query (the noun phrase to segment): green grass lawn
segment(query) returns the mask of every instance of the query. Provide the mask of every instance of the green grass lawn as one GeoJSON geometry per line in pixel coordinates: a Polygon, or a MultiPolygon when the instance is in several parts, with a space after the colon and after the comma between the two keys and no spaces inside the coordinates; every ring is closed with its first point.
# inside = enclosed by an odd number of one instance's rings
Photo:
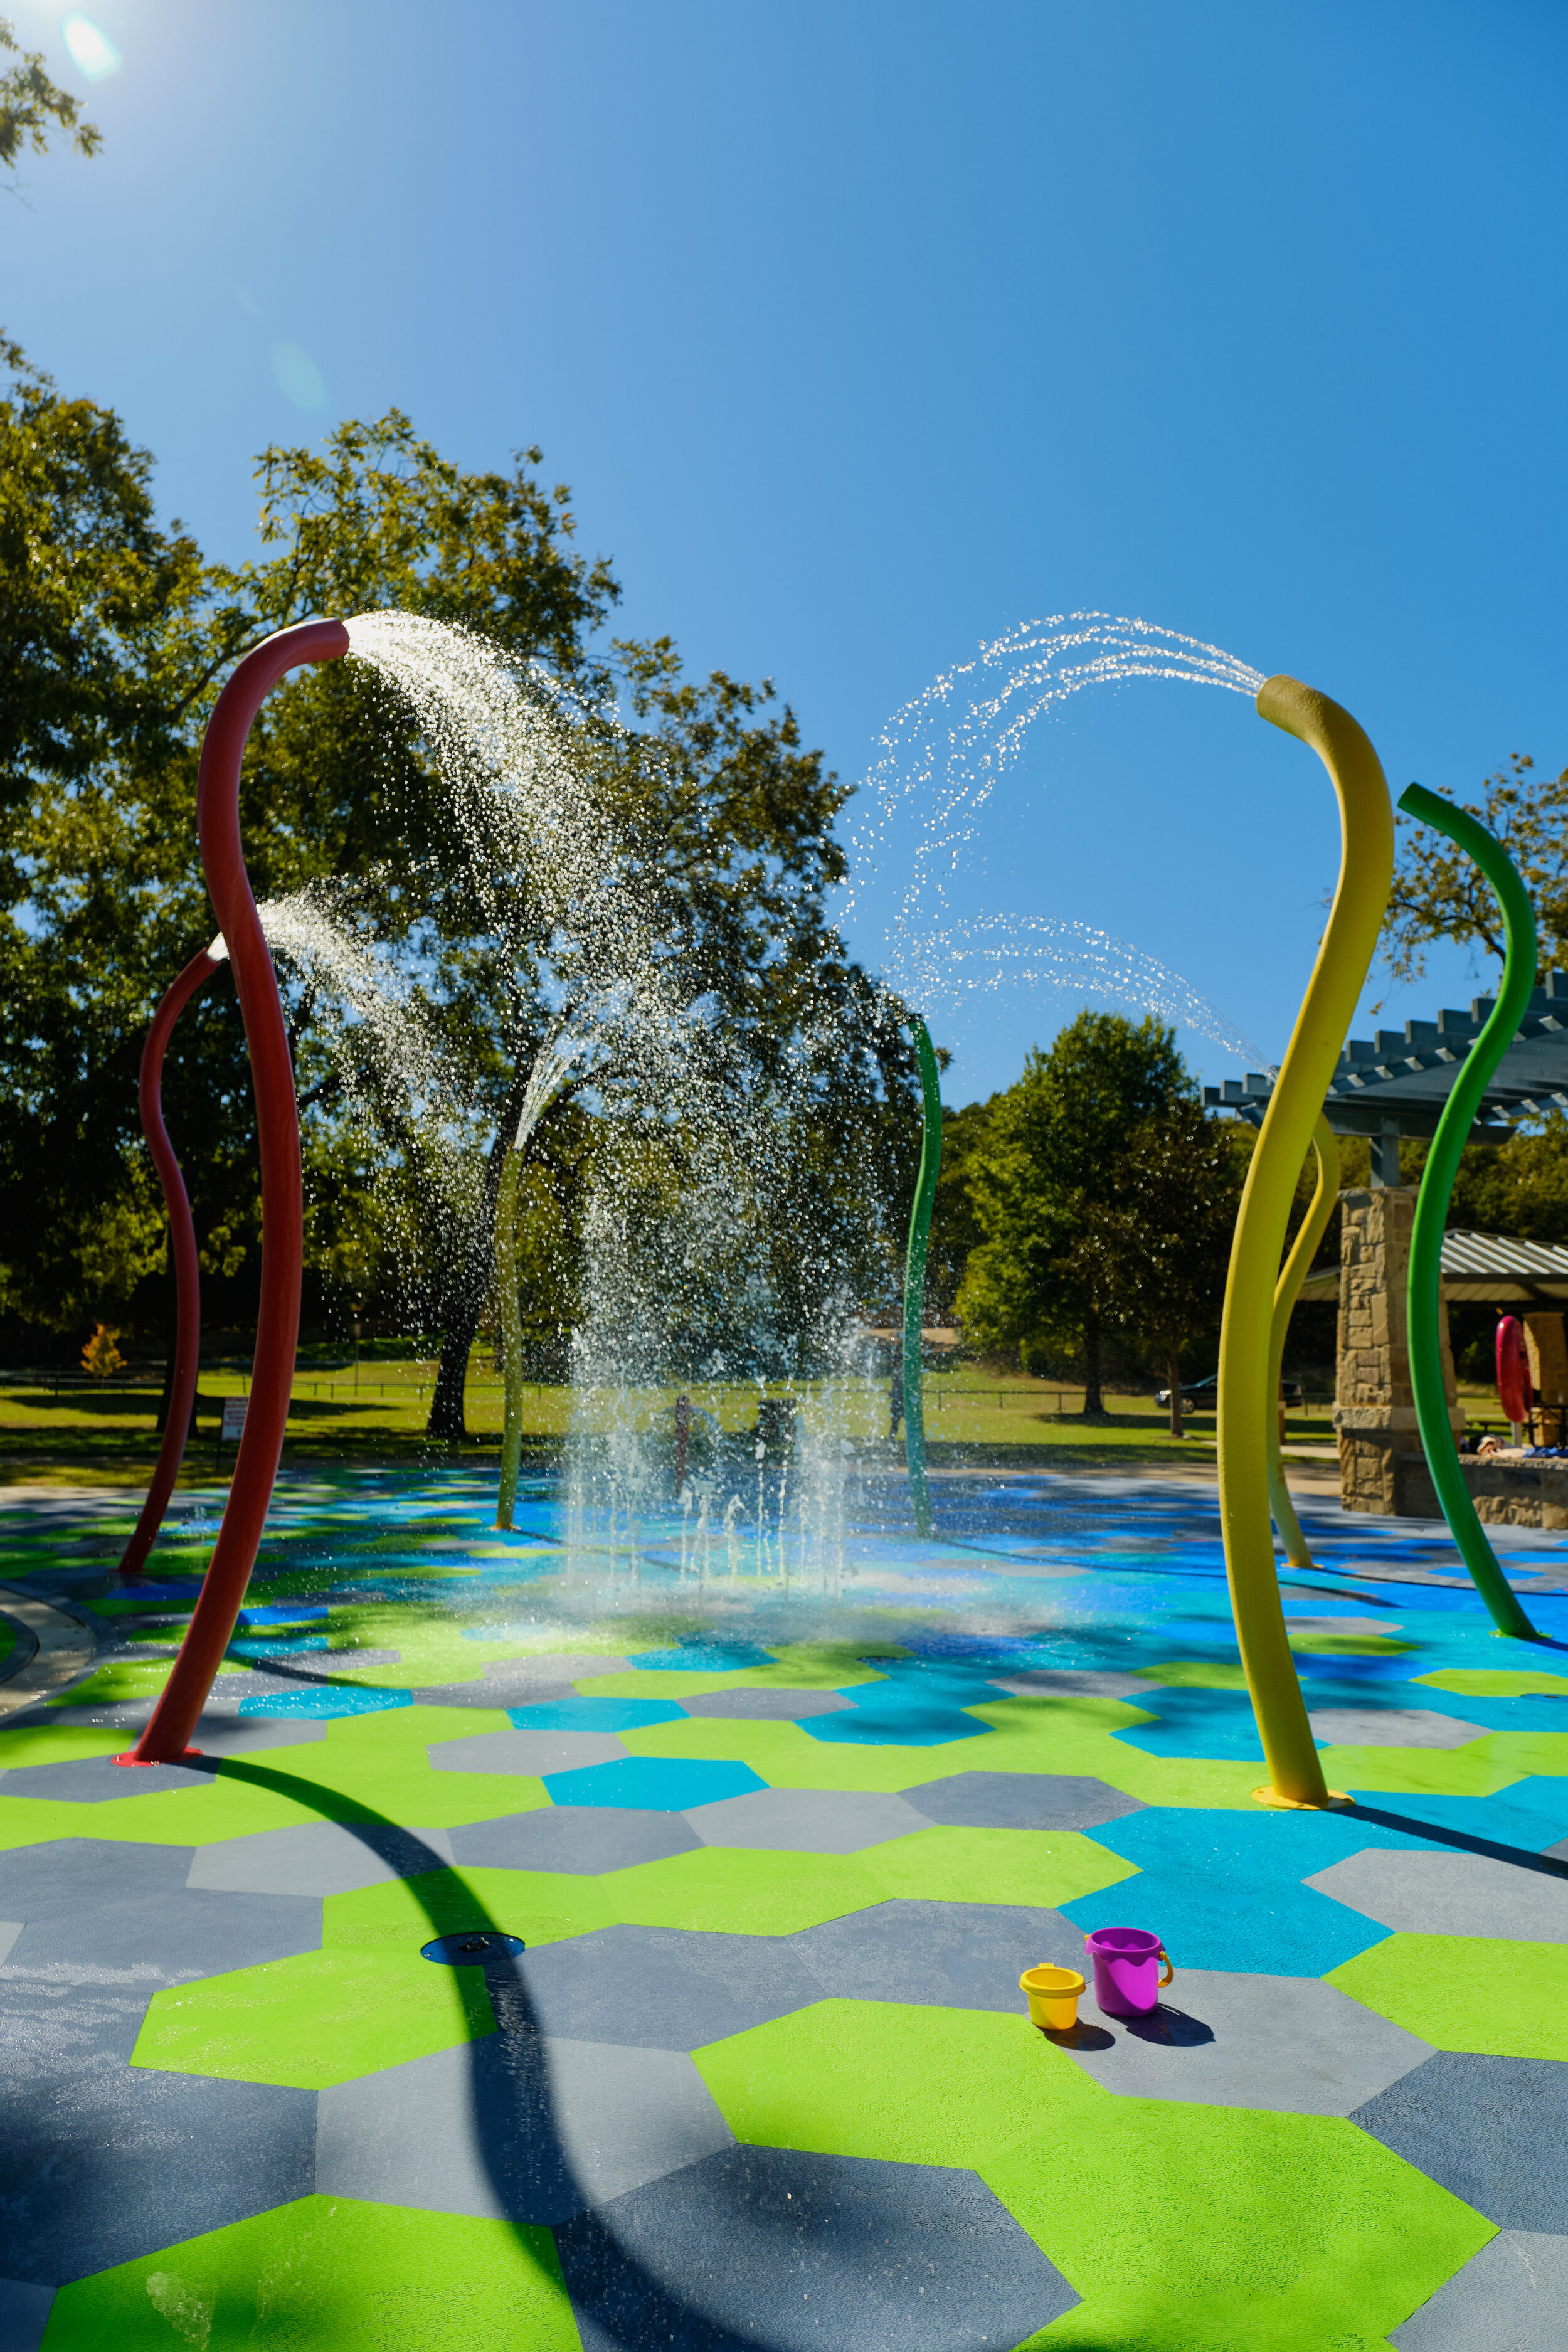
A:
{"type": "MultiPolygon", "coordinates": [[[[1147,1393],[1110,1397],[1105,1423],[1084,1424],[1081,1392],[1052,1382],[964,1366],[929,1373],[923,1385],[929,1456],[934,1467],[975,1459],[1024,1463],[1037,1459],[1099,1461],[1126,1468],[1214,1459],[1213,1412],[1194,1416],[1184,1441],[1169,1438],[1166,1415],[1147,1393]]],[[[150,1388],[63,1388],[58,1395],[43,1385],[0,1388],[0,1479],[7,1483],[135,1482],[148,1475],[156,1454],[155,1392],[150,1388]]],[[[357,1369],[301,1362],[295,1380],[284,1459],[300,1464],[337,1460],[422,1461],[434,1450],[424,1433],[435,1366],[411,1354],[363,1361],[357,1369]]],[[[671,1427],[677,1386],[597,1394],[561,1385],[532,1384],[524,1391],[524,1445],[532,1461],[553,1461],[573,1425],[604,1431],[617,1415],[640,1430],[671,1427]]],[[[808,1432],[833,1429],[872,1458],[901,1459],[902,1444],[888,1445],[888,1388],[885,1382],[846,1379],[802,1383],[794,1389],[808,1432]]],[[[197,1434],[187,1448],[182,1484],[204,1484],[232,1462],[233,1449],[216,1444],[219,1399],[247,1392],[247,1369],[208,1365],[202,1371],[197,1434]]],[[[499,1447],[502,1418],[502,1384],[489,1355],[475,1349],[465,1392],[469,1444],[435,1450],[482,1458],[499,1447]]],[[[753,1385],[690,1383],[684,1392],[731,1433],[754,1427],[758,1391],[753,1385]]],[[[1289,1418],[1289,1443],[1331,1443],[1332,1426],[1321,1407],[1289,1418]]]]}

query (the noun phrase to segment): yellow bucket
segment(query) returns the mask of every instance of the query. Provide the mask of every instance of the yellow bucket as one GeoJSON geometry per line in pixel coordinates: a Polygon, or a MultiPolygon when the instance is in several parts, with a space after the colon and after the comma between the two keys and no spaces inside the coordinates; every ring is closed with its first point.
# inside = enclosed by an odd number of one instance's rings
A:
{"type": "Polygon", "coordinates": [[[1077,2003],[1085,1988],[1085,1977],[1071,1969],[1047,1964],[1026,1970],[1019,1979],[1020,1988],[1026,1995],[1031,2023],[1044,2031],[1068,2032],[1077,2024],[1077,2003]]]}

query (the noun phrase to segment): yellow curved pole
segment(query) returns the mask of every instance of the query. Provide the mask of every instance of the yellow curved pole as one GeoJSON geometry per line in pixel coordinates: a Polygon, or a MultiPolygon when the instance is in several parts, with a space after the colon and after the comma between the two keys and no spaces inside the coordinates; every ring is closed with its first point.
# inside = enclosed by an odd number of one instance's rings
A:
{"type": "MultiPolygon", "coordinates": [[[[1309,1209],[1276,1286],[1270,1339],[1269,1395],[1278,1399],[1288,1328],[1297,1298],[1336,1204],[1340,1182],[1340,1157],[1337,1139],[1321,1112],[1311,1139],[1318,1167],[1317,1184],[1309,1209]]],[[[1282,1468],[1278,1412],[1271,1411],[1268,1419],[1268,1472],[1270,1512],[1289,1567],[1308,1570],[1315,1565],[1298,1520],[1282,1468]]]]}
{"type": "Polygon", "coordinates": [[[1336,789],[1342,821],[1342,866],[1332,908],[1244,1187],[1227,1277],[1218,1368],[1219,1500],[1231,1598],[1240,1653],[1270,1778],[1256,1794],[1265,1802],[1311,1807],[1331,1803],[1289,1651],[1276,1571],[1269,1513],[1268,1424],[1278,1405],[1268,1382],[1273,1302],[1295,1184],[1376,945],[1393,875],[1393,815],[1386,783],[1375,752],[1358,723],[1332,700],[1283,675],[1268,680],[1256,698],[1259,714],[1318,751],[1336,789]]]}

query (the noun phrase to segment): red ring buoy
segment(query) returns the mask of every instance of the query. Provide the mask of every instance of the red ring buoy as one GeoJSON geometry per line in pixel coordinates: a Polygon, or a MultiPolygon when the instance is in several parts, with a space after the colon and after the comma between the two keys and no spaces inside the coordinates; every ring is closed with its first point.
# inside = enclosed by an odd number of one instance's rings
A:
{"type": "Polygon", "coordinates": [[[1518,1318],[1509,1316],[1500,1318],[1496,1338],[1497,1386],[1503,1412],[1511,1424],[1520,1424],[1529,1421],[1531,1406],[1531,1391],[1525,1352],[1523,1326],[1518,1318]]]}

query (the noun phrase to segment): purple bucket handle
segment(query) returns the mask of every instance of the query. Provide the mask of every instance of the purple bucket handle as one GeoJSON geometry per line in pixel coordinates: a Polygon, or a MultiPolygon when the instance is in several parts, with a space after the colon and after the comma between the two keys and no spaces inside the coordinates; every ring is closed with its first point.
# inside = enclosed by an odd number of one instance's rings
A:
{"type": "Polygon", "coordinates": [[[1150,1931],[1125,1927],[1107,1927],[1089,1933],[1084,1939],[1093,1963],[1096,2001],[1103,2013],[1124,2016],[1148,2015],[1158,2004],[1160,1990],[1173,1980],[1173,1968],[1157,1936],[1150,1931]],[[1163,1962],[1164,1975],[1158,1973],[1163,1962]]]}

